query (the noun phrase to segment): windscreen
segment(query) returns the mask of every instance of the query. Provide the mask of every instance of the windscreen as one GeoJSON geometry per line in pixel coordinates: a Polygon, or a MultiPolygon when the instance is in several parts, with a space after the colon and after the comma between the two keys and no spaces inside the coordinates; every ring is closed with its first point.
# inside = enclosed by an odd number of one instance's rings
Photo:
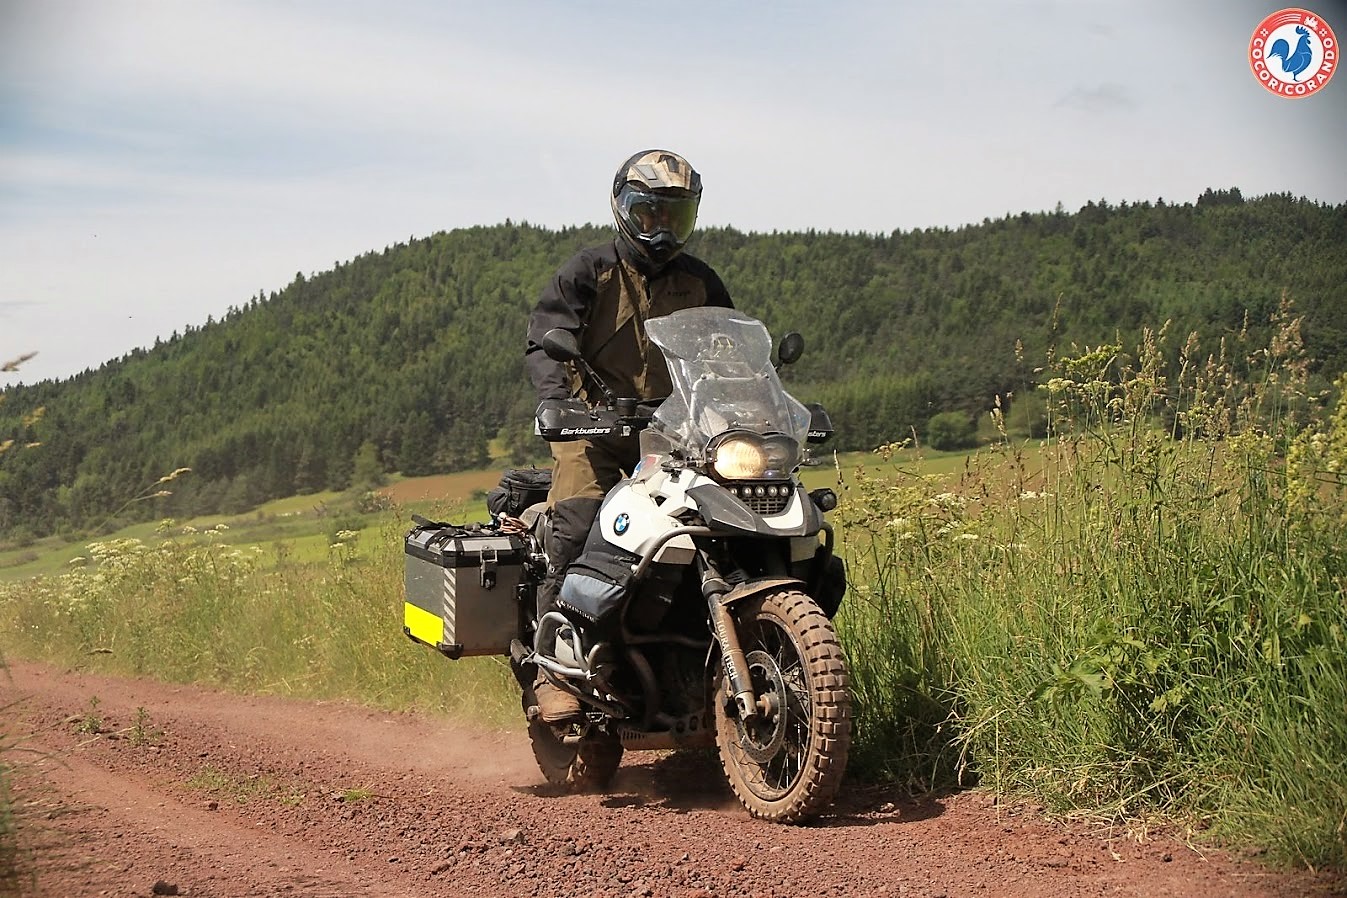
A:
{"type": "Polygon", "coordinates": [[[805,445],[811,413],[785,391],[771,362],[772,338],[764,324],[740,312],[718,307],[703,307],[678,311],[645,323],[648,336],[664,352],[674,390],[653,416],[653,425],[680,446],[700,457],[709,439],[729,429],[743,429],[762,434],[781,433],[793,438],[801,446],[805,445]]]}

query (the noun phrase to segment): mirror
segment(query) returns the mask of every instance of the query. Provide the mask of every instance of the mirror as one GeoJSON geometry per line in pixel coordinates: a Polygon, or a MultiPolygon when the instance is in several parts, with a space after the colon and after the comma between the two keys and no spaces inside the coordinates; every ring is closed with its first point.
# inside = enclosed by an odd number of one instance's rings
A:
{"type": "Polygon", "coordinates": [[[573,361],[579,359],[581,355],[575,335],[561,328],[553,328],[544,335],[540,346],[548,357],[557,361],[573,361]]]}
{"type": "Polygon", "coordinates": [[[783,337],[778,349],[778,358],[781,365],[792,364],[800,358],[804,349],[804,340],[801,334],[797,332],[790,332],[783,337]]]}

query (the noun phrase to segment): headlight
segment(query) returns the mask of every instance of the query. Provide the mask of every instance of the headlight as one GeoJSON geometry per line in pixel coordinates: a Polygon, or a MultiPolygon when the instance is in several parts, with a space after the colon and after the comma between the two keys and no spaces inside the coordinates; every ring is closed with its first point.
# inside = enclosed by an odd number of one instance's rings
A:
{"type": "Polygon", "coordinates": [[[714,476],[721,480],[780,480],[788,478],[801,462],[798,442],[781,434],[762,435],[741,431],[732,431],[715,438],[708,446],[708,456],[714,476]]]}

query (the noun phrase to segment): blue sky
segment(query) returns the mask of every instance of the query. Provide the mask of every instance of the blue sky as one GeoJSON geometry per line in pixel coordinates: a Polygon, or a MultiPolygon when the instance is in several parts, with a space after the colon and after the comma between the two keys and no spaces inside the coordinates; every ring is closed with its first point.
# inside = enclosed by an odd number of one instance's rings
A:
{"type": "MultiPolygon", "coordinates": [[[[0,0],[0,362],[33,350],[39,354],[0,384],[67,377],[183,329],[361,253],[451,228],[521,219],[550,226],[609,221],[606,188],[618,163],[635,150],[661,145],[685,154],[704,176],[701,223],[761,231],[810,228],[876,232],[971,223],[1025,210],[1077,209],[1087,201],[1194,200],[1204,188],[1237,186],[1247,195],[1286,191],[1334,204],[1347,202],[1347,75],[1305,101],[1277,98],[1259,87],[1244,56],[1255,25],[1279,5],[1244,0],[1021,2],[823,2],[634,4],[592,0],[497,3],[118,0],[0,0]]],[[[1347,41],[1347,2],[1307,3],[1347,41]]]]}

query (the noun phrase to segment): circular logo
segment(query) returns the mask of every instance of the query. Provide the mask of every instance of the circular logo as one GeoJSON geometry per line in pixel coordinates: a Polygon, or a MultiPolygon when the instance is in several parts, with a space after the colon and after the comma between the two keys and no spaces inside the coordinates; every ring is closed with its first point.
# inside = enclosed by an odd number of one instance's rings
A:
{"type": "Polygon", "coordinates": [[[613,527],[614,533],[618,535],[622,535],[629,529],[630,523],[630,516],[626,513],[620,513],[614,520],[613,527]]]}
{"type": "Polygon", "coordinates": [[[1265,18],[1254,31],[1249,44],[1249,62],[1254,75],[1266,90],[1283,97],[1301,98],[1317,92],[1327,84],[1337,68],[1339,51],[1334,32],[1322,18],[1304,9],[1288,8],[1274,13],[1265,18]]]}

